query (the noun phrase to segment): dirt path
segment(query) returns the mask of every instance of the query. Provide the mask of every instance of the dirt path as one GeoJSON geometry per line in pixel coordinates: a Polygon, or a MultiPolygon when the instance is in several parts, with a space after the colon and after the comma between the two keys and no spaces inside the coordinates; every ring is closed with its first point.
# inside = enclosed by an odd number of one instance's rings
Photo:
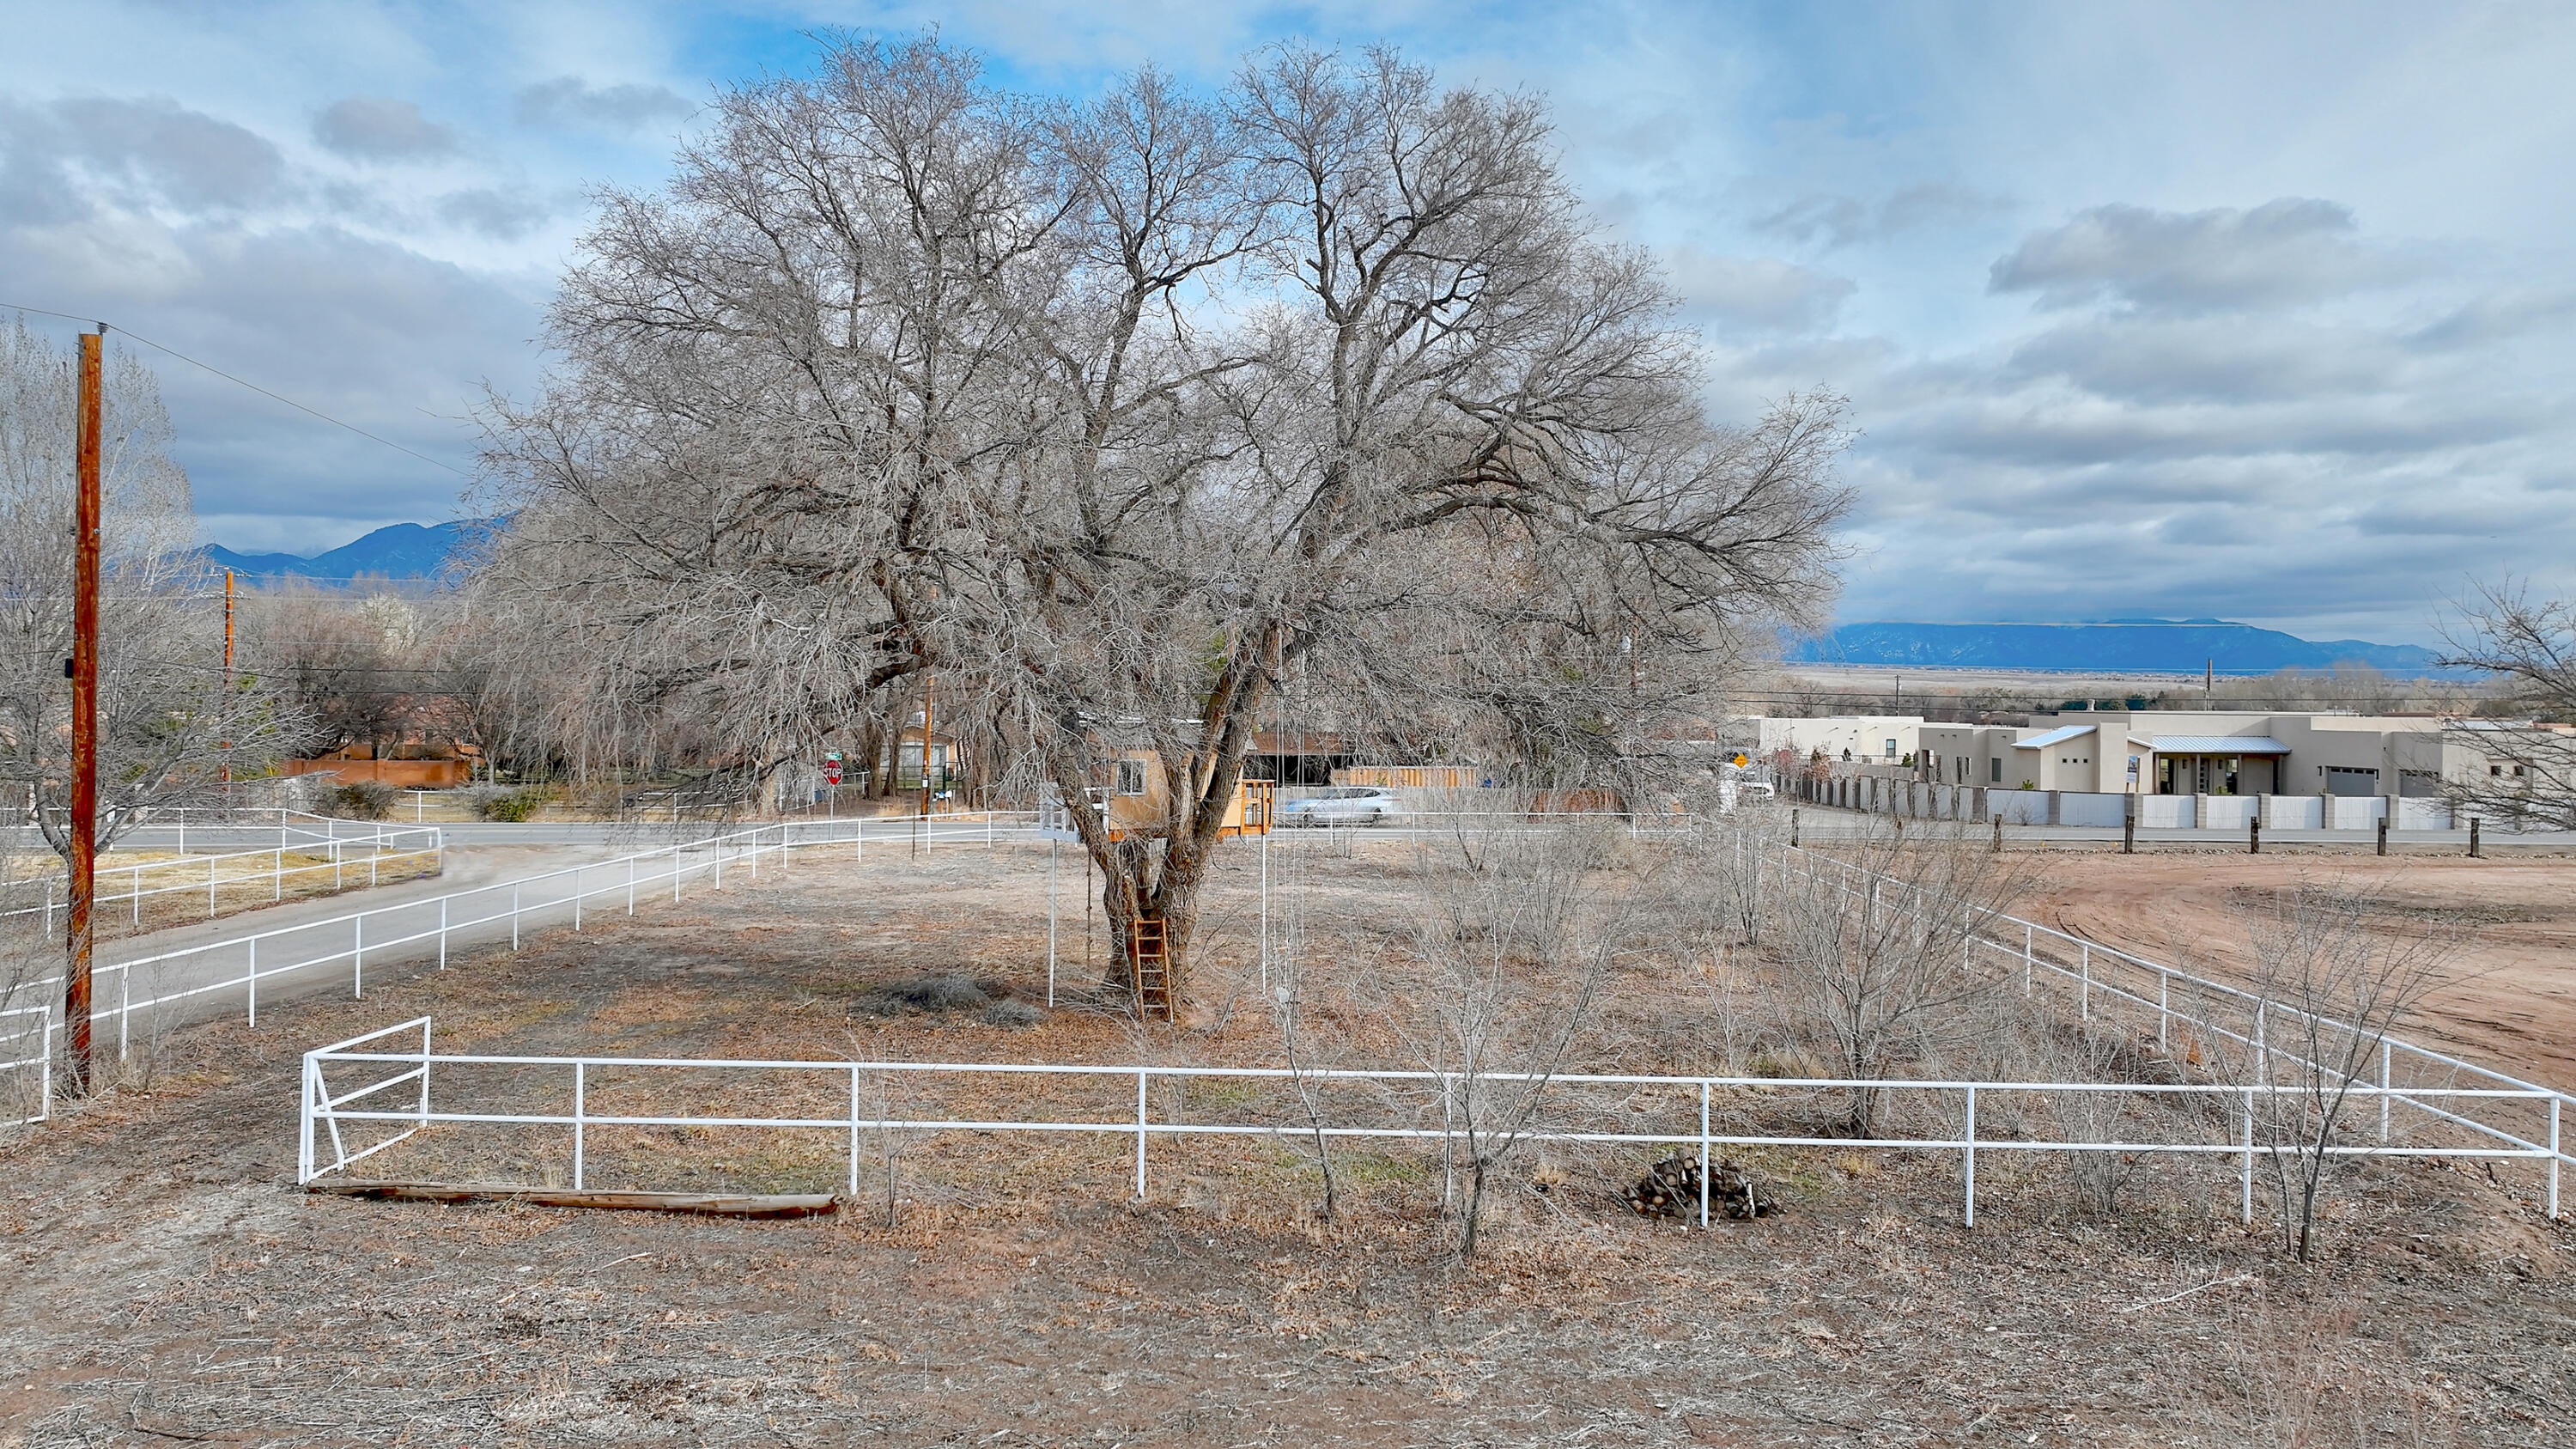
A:
{"type": "Polygon", "coordinates": [[[2472,860],[2464,858],[2246,854],[2241,852],[2151,854],[2063,853],[2046,858],[2045,883],[2024,913],[2048,925],[2185,968],[2239,976],[2246,949],[2245,911],[2269,892],[2306,886],[2367,892],[2384,902],[2389,929],[2456,931],[2459,947],[2451,981],[2426,1002],[2412,1036],[2454,1048],[2469,1060],[2564,1089],[2576,1086],[2576,859],[2472,860]]]}

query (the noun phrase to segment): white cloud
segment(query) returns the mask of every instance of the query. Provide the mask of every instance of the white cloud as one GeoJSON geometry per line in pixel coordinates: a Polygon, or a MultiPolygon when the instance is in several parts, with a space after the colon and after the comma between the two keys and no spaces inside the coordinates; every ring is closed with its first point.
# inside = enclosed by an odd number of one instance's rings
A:
{"type": "MultiPolygon", "coordinates": [[[[217,8],[96,0],[13,15],[0,81],[0,299],[113,318],[440,458],[466,463],[480,384],[531,387],[545,301],[577,235],[585,186],[655,186],[712,87],[804,65],[815,26],[928,26],[986,53],[1003,83],[1084,92],[1110,68],[1150,59],[1197,83],[1221,83],[1242,50],[1293,33],[1346,47],[1391,39],[1451,80],[1547,92],[1567,168],[1613,235],[1661,254],[1708,344],[1712,406],[1736,418],[1788,388],[1843,387],[1864,433],[1849,472],[1864,494],[1844,617],[2237,616],[2341,635],[2413,638],[2466,575],[2512,571],[2576,589],[2576,422],[2576,190],[2549,184],[2576,145],[2576,12],[2510,5],[2433,11],[2383,0],[2298,0],[2254,10],[2202,0],[2113,0],[2092,6],[1774,7],[1653,0],[1613,7],[1327,1],[1293,11],[1181,5],[801,0],[787,7],[466,0],[445,7],[279,0],[217,8]]],[[[391,516],[451,517],[460,480],[164,362],[181,451],[221,542],[330,547],[391,516]]]]}

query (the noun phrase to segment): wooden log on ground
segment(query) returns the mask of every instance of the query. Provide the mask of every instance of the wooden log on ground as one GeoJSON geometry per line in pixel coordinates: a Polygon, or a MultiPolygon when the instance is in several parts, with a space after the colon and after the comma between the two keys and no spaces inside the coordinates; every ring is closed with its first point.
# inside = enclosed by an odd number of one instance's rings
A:
{"type": "Polygon", "coordinates": [[[454,1203],[473,1201],[516,1201],[538,1206],[653,1211],[755,1218],[787,1218],[829,1214],[836,1211],[840,1199],[834,1194],[711,1194],[707,1193],[607,1191],[388,1181],[321,1179],[305,1185],[308,1192],[385,1200],[454,1203]]]}
{"type": "MultiPolygon", "coordinates": [[[[1621,1194],[1623,1200],[1641,1216],[1672,1218],[1697,1217],[1701,1196],[1701,1172],[1695,1155],[1675,1154],[1654,1163],[1640,1180],[1621,1194]]],[[[1708,1204],[1711,1216],[1740,1220],[1775,1214],[1780,1208],[1775,1198],[1760,1189],[1755,1180],[1730,1160],[1714,1165],[1708,1185],[1708,1204]]]]}

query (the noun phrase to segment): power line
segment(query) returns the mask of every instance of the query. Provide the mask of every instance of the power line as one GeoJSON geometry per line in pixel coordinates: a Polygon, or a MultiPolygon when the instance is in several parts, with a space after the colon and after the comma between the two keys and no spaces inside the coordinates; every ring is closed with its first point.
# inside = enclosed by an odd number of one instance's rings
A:
{"type": "MultiPolygon", "coordinates": [[[[118,327],[117,331],[124,336],[328,423],[470,480],[473,474],[334,417],[140,335],[128,328],[118,327]]],[[[105,331],[110,325],[105,321],[52,310],[0,302],[0,309],[28,312],[78,322],[90,322],[105,331]]]]}

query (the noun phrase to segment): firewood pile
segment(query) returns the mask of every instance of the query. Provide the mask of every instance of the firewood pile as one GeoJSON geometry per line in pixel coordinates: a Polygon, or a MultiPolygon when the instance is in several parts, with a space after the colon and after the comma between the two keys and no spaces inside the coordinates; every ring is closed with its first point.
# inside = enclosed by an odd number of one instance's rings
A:
{"type": "MultiPolygon", "coordinates": [[[[1692,1155],[1676,1154],[1654,1163],[1643,1178],[1621,1196],[1641,1216],[1668,1218],[1695,1216],[1700,1202],[1701,1176],[1698,1160],[1692,1155]]],[[[1712,1170],[1708,1186],[1710,1214],[1733,1219],[1748,1219],[1777,1212],[1779,1203],[1732,1161],[1720,1161],[1712,1170]]]]}

